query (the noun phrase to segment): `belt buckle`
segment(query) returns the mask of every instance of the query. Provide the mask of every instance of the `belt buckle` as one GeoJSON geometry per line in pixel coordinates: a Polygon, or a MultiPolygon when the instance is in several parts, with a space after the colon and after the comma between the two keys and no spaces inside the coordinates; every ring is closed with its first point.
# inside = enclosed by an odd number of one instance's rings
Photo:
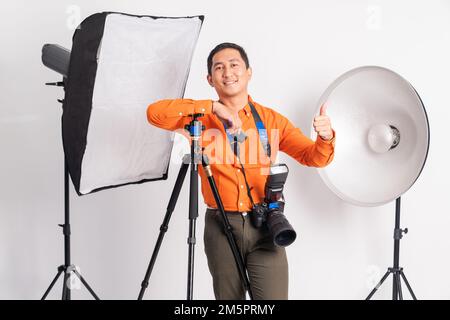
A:
{"type": "Polygon", "coordinates": [[[248,213],[249,212],[243,212],[241,213],[243,217],[246,217],[248,213]]]}

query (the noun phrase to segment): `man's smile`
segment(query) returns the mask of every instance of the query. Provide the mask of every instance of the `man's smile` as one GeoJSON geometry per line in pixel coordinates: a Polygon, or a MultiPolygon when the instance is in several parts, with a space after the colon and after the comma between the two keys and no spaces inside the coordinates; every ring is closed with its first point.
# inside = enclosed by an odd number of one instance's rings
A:
{"type": "Polygon", "coordinates": [[[238,82],[238,80],[231,80],[233,81],[227,80],[229,81],[225,81],[222,83],[226,86],[230,86],[238,82]]]}

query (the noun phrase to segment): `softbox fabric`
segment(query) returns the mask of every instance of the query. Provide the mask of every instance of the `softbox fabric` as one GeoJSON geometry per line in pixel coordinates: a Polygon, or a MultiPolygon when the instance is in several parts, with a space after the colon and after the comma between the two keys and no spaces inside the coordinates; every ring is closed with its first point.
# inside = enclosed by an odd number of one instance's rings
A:
{"type": "Polygon", "coordinates": [[[74,34],[68,75],[65,86],[65,97],[63,105],[62,128],[64,150],[71,178],[78,194],[81,195],[108,188],[154,180],[166,179],[173,142],[173,133],[147,125],[146,110],[149,103],[166,98],[181,98],[184,93],[192,57],[204,16],[174,18],[130,15],[118,13],[97,13],[84,20],[74,34]]]}

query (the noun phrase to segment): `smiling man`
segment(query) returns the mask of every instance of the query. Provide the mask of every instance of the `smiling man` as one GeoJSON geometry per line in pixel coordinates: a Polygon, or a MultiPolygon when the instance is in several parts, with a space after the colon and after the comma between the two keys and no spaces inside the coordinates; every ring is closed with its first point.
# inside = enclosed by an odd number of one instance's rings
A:
{"type": "MultiPolygon", "coordinates": [[[[285,117],[273,110],[263,106],[253,100],[248,93],[248,84],[252,76],[252,71],[247,54],[241,46],[231,43],[221,43],[210,52],[207,61],[208,72],[207,81],[216,90],[219,100],[196,100],[186,99],[162,100],[150,105],[147,110],[148,121],[155,126],[169,130],[182,130],[192,119],[187,115],[195,113],[203,113],[204,117],[200,118],[206,129],[202,134],[202,146],[210,151],[211,168],[238,246],[246,266],[254,299],[288,299],[288,266],[285,248],[275,245],[270,234],[265,226],[258,228],[249,221],[255,204],[262,203],[265,197],[266,170],[277,155],[278,150],[285,152],[301,164],[314,167],[324,167],[332,161],[334,154],[335,135],[324,105],[314,120],[313,125],[318,135],[315,142],[308,138],[285,117]],[[240,144],[241,153],[233,154],[229,138],[242,132],[246,133],[249,138],[240,144]],[[265,130],[272,154],[268,154],[257,127],[259,117],[265,130]],[[255,149],[259,150],[259,157],[251,158],[255,149]],[[234,161],[226,161],[231,153],[234,161]],[[256,140],[250,138],[256,135],[256,140]]],[[[245,299],[245,290],[240,278],[233,255],[223,229],[223,225],[205,174],[200,166],[199,173],[201,179],[203,198],[208,208],[205,217],[204,243],[216,299],[245,299]]]]}

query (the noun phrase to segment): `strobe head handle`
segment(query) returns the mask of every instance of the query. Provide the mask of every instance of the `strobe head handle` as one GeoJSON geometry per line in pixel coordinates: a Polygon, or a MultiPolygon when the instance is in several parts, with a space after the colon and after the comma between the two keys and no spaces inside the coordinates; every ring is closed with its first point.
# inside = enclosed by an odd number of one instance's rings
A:
{"type": "Polygon", "coordinates": [[[71,51],[59,45],[55,44],[45,44],[42,49],[42,61],[45,66],[61,74],[65,78],[67,79],[70,60],[71,51]]]}

